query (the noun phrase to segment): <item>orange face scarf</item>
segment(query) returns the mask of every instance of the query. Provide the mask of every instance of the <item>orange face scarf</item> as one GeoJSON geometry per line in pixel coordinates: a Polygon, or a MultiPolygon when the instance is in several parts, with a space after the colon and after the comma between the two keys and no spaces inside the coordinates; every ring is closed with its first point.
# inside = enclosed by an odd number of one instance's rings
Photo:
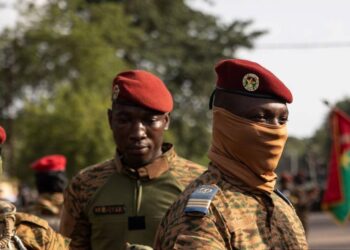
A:
{"type": "Polygon", "coordinates": [[[212,143],[208,155],[213,164],[227,175],[235,177],[252,187],[269,192],[273,192],[277,177],[274,171],[281,156],[287,137],[287,130],[286,125],[272,125],[253,122],[235,115],[222,108],[213,107],[213,128],[212,143]]]}

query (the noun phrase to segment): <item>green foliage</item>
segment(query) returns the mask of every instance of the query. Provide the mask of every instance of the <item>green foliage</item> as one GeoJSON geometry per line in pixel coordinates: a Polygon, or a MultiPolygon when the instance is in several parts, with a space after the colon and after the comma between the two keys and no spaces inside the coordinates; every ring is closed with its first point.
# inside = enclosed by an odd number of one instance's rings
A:
{"type": "Polygon", "coordinates": [[[46,154],[59,153],[66,155],[68,159],[68,174],[72,175],[83,167],[113,156],[115,148],[112,142],[107,120],[106,111],[110,103],[111,81],[117,72],[126,68],[127,63],[117,56],[116,47],[125,48],[123,44],[127,42],[129,47],[133,44],[132,39],[139,32],[131,27],[129,31],[120,30],[114,37],[119,42],[112,46],[101,34],[100,28],[114,24],[127,25],[127,20],[119,6],[99,8],[95,10],[93,17],[99,19],[105,14],[109,17],[104,19],[104,23],[98,22],[94,26],[71,11],[61,12],[58,5],[52,4],[45,16],[24,30],[22,34],[7,32],[2,38],[2,50],[7,52],[1,59],[0,87],[6,91],[1,91],[1,100],[8,100],[2,103],[0,118],[7,128],[14,119],[13,133],[11,142],[15,142],[12,155],[11,173],[15,175],[27,176],[29,163],[46,154]],[[109,15],[107,10],[114,14],[109,15]]]}
{"type": "Polygon", "coordinates": [[[215,83],[214,63],[220,59],[234,57],[237,49],[241,47],[252,48],[253,41],[265,32],[259,31],[250,31],[251,21],[236,21],[226,25],[218,23],[215,17],[193,10],[187,6],[183,0],[172,1],[160,0],[132,0],[128,1],[114,0],[51,0],[44,7],[36,8],[32,5],[21,5],[22,15],[25,21],[14,29],[3,32],[0,39],[0,121],[11,129],[10,137],[13,144],[11,162],[16,168],[12,170],[15,175],[26,176],[29,163],[45,154],[60,153],[68,157],[68,169],[70,176],[83,167],[97,162],[113,155],[115,149],[107,123],[106,112],[110,99],[111,81],[115,74],[128,68],[141,68],[152,72],[161,77],[173,93],[176,108],[171,115],[171,130],[166,133],[165,139],[174,143],[178,152],[182,155],[203,163],[207,162],[206,153],[208,149],[210,137],[210,112],[208,112],[208,100],[215,83]]]}
{"type": "Polygon", "coordinates": [[[1,89],[0,98],[0,118],[7,118],[9,109],[17,98],[22,99],[29,89],[35,94],[37,90],[52,91],[55,85],[64,83],[73,84],[73,89],[91,87],[99,91],[103,90],[106,95],[110,89],[105,87],[119,70],[128,66],[121,58],[117,56],[117,49],[123,49],[135,45],[138,31],[132,28],[123,29],[129,25],[130,19],[126,17],[120,7],[109,4],[93,8],[89,17],[95,21],[94,25],[81,14],[77,16],[75,8],[69,10],[70,6],[76,7],[80,1],[69,1],[70,5],[62,6],[62,1],[52,1],[45,10],[45,15],[31,9],[27,14],[29,20],[37,20],[18,28],[23,32],[11,31],[5,32],[1,38],[0,46],[0,85],[1,89]],[[111,35],[105,33],[110,27],[119,28],[111,35]]]}
{"type": "Polygon", "coordinates": [[[220,59],[234,57],[236,50],[241,47],[252,48],[252,41],[265,32],[259,31],[247,32],[251,25],[251,21],[235,21],[227,25],[219,24],[215,17],[191,9],[181,0],[174,1],[160,0],[145,0],[119,1],[114,1],[122,3],[127,13],[133,16],[135,26],[145,31],[141,49],[131,50],[127,52],[125,59],[136,66],[152,71],[161,77],[168,86],[173,94],[175,102],[175,109],[172,115],[172,123],[171,127],[176,137],[175,143],[180,154],[195,160],[204,162],[210,139],[210,115],[208,109],[208,101],[215,84],[214,64],[220,59]]]}
{"type": "Polygon", "coordinates": [[[83,89],[78,92],[72,90],[71,86],[61,86],[51,98],[44,98],[38,103],[27,102],[20,114],[16,126],[16,137],[20,140],[18,144],[18,150],[21,154],[17,163],[16,174],[24,176],[28,173],[28,163],[32,162],[38,158],[48,154],[63,154],[68,158],[67,171],[70,176],[82,168],[113,156],[115,149],[111,134],[108,128],[107,109],[110,103],[109,99],[103,97],[97,92],[92,92],[87,89],[83,89]]]}

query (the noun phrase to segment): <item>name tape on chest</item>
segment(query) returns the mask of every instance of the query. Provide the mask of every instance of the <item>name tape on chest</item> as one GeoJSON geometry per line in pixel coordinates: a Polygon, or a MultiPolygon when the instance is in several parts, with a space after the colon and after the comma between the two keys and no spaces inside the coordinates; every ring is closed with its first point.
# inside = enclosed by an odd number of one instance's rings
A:
{"type": "Polygon", "coordinates": [[[125,205],[106,205],[102,206],[97,206],[93,207],[93,213],[96,215],[102,215],[119,214],[124,214],[125,212],[125,205]]]}
{"type": "Polygon", "coordinates": [[[218,190],[218,187],[213,185],[202,185],[198,187],[197,187],[195,191],[191,194],[189,199],[185,208],[185,213],[199,213],[205,215],[207,215],[209,211],[209,207],[211,203],[212,200],[216,194],[218,190]]]}

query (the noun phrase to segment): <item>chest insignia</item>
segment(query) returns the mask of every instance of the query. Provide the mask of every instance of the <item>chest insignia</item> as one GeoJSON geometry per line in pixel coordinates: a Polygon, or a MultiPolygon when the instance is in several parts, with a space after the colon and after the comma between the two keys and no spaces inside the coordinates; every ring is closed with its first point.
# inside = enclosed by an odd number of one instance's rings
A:
{"type": "Polygon", "coordinates": [[[102,215],[119,214],[124,214],[125,212],[125,205],[121,204],[123,205],[111,205],[97,206],[93,207],[93,213],[96,215],[102,215]]]}
{"type": "Polygon", "coordinates": [[[207,215],[209,211],[209,207],[211,203],[211,202],[218,190],[218,187],[213,185],[201,185],[191,194],[189,199],[185,208],[185,213],[199,213],[203,215],[207,215]]]}

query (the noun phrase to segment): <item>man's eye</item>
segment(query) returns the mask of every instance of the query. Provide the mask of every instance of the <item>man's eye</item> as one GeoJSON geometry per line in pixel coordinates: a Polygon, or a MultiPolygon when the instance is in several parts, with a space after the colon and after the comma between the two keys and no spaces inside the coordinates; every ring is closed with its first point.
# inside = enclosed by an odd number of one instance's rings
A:
{"type": "Polygon", "coordinates": [[[255,116],[254,116],[250,119],[257,122],[262,122],[266,121],[266,117],[262,114],[260,114],[255,116]]]}
{"type": "Polygon", "coordinates": [[[145,122],[148,124],[154,124],[161,120],[161,118],[159,117],[149,117],[145,119],[145,122]]]}
{"type": "Polygon", "coordinates": [[[164,122],[164,116],[160,116],[156,115],[158,116],[152,116],[146,117],[143,119],[143,123],[148,126],[154,128],[158,128],[162,126],[163,126],[164,122]]]}
{"type": "Polygon", "coordinates": [[[288,121],[288,117],[282,117],[279,119],[279,123],[282,124],[282,125],[287,123],[288,121]]]}
{"type": "Polygon", "coordinates": [[[123,123],[123,124],[128,122],[131,120],[126,117],[122,116],[117,116],[116,118],[115,116],[115,121],[119,123],[123,123]]]}

